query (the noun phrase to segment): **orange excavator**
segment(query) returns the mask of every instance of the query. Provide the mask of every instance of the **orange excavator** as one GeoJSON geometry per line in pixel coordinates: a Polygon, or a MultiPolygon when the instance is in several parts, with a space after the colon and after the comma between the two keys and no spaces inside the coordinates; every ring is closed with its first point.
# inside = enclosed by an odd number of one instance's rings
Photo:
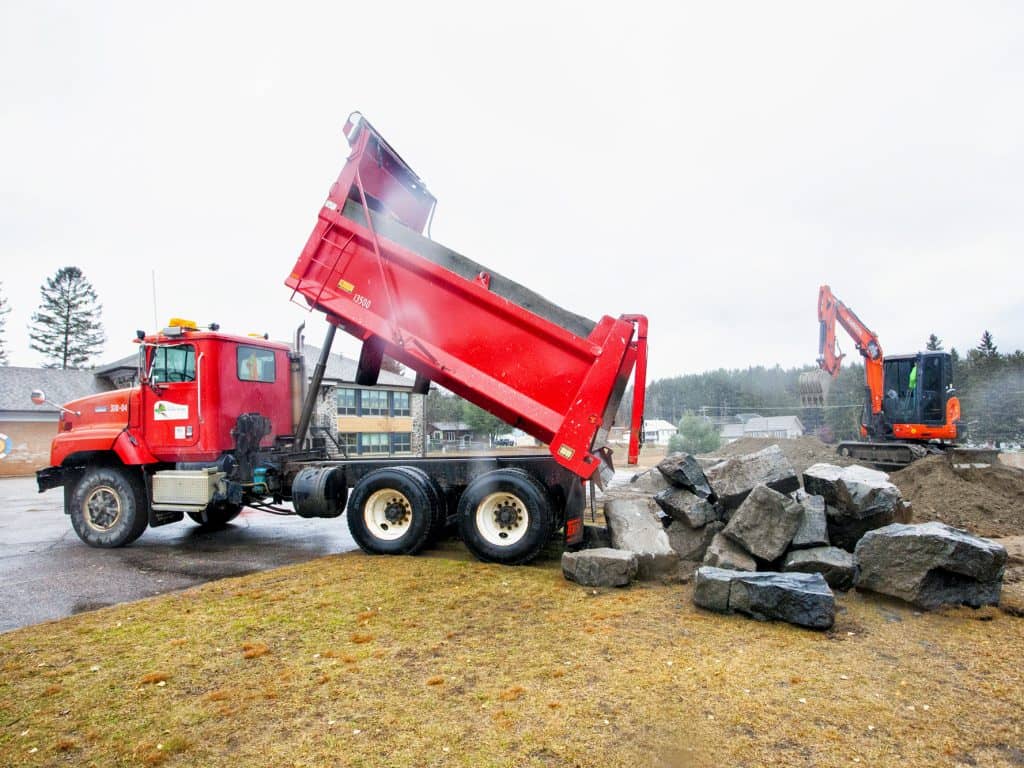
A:
{"type": "Polygon", "coordinates": [[[886,467],[902,467],[930,453],[941,453],[963,435],[959,400],[952,385],[953,366],[950,354],[942,351],[931,351],[885,357],[877,335],[865,326],[852,310],[834,296],[828,284],[819,288],[818,315],[820,327],[818,364],[821,370],[803,374],[800,378],[801,401],[805,408],[825,406],[829,388],[839,372],[844,355],[839,349],[836,337],[837,321],[851,337],[864,360],[866,384],[866,401],[860,427],[861,441],[840,442],[836,451],[841,455],[886,467]]]}

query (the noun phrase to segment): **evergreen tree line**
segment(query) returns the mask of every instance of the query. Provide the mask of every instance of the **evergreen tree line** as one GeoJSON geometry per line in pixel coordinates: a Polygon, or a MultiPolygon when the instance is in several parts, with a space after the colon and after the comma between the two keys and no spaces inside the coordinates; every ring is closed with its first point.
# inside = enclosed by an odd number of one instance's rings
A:
{"type": "MultiPolygon", "coordinates": [[[[720,424],[734,421],[739,413],[756,413],[763,416],[793,414],[799,417],[809,432],[819,433],[826,440],[854,439],[857,435],[866,397],[863,364],[847,361],[832,384],[825,408],[801,408],[799,382],[800,373],[819,370],[813,366],[790,368],[757,366],[738,370],[721,369],[651,381],[647,388],[645,419],[666,419],[677,426],[689,412],[720,424]]],[[[954,365],[954,386],[961,403],[962,415],[971,442],[1024,442],[1024,351],[1001,354],[991,334],[985,331],[976,347],[962,355],[954,348],[950,350],[954,365]]],[[[632,394],[627,392],[620,407],[618,423],[627,423],[632,394]]],[[[944,350],[942,340],[932,333],[925,346],[932,351],[944,350]]]]}
{"type": "MultiPolygon", "coordinates": [[[[91,359],[101,352],[106,339],[101,320],[102,306],[93,287],[78,267],[61,267],[52,277],[47,278],[40,288],[40,302],[28,328],[29,347],[44,357],[44,367],[52,368],[73,369],[88,367],[91,359]]],[[[8,365],[7,338],[7,316],[11,309],[0,282],[0,365],[8,365]]]]}

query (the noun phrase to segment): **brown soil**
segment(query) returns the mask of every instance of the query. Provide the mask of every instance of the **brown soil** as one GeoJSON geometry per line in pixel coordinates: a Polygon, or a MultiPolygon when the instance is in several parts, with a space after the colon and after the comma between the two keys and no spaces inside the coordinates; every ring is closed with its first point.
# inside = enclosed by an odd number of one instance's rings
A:
{"type": "Polygon", "coordinates": [[[912,502],[915,522],[940,521],[985,537],[998,537],[1024,534],[1024,471],[997,465],[981,468],[960,469],[953,466],[946,456],[933,456],[918,461],[907,467],[892,474],[891,478],[906,499],[912,502]]]}
{"type": "Polygon", "coordinates": [[[792,439],[762,438],[742,438],[720,448],[708,456],[727,458],[753,453],[773,445],[778,445],[784,454],[790,461],[797,473],[801,474],[810,466],[816,463],[829,463],[841,466],[847,466],[857,462],[841,457],[835,452],[835,448],[822,442],[815,437],[806,436],[792,439]]]}

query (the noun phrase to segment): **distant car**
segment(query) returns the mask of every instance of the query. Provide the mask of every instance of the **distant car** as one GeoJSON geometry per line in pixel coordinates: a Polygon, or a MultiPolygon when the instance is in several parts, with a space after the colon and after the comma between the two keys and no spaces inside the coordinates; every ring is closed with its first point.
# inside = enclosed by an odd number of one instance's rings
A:
{"type": "Polygon", "coordinates": [[[496,447],[514,447],[515,443],[514,439],[510,437],[498,437],[493,440],[493,445],[496,447]]]}

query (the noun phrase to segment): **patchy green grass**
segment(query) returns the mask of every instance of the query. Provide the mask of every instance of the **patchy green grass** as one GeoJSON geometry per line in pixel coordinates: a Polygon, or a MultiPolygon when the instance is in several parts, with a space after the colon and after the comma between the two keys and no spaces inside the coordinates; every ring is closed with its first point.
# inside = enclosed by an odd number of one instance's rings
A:
{"type": "Polygon", "coordinates": [[[1024,760],[1024,620],[995,609],[917,614],[908,606],[856,593],[840,598],[838,625],[828,634],[706,613],[693,607],[689,585],[655,585],[596,592],[564,582],[555,560],[522,569],[485,565],[467,559],[457,544],[419,558],[374,558],[348,553],[0,635],[0,765],[193,766],[679,766],[1020,765],[1024,760]]]}

